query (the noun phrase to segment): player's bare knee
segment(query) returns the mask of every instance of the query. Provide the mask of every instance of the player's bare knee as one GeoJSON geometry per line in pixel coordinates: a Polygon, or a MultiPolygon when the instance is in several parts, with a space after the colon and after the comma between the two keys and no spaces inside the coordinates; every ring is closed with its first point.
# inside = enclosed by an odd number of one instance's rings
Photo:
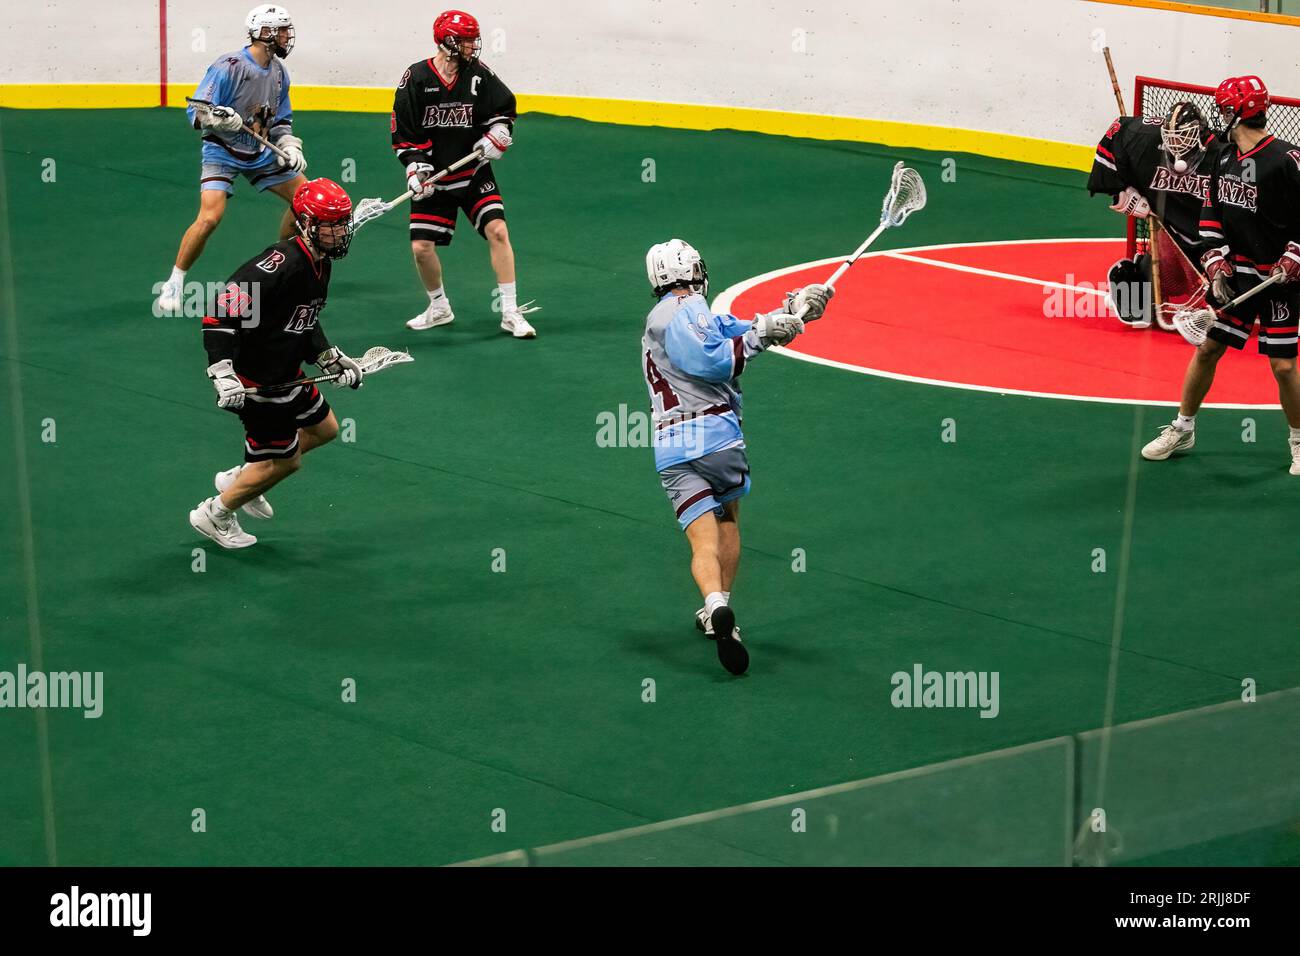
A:
{"type": "Polygon", "coordinates": [[[1225,344],[1209,339],[1197,347],[1195,354],[1197,361],[1204,363],[1215,364],[1226,353],[1227,347],[1225,344]]]}
{"type": "Polygon", "coordinates": [[[279,477],[286,477],[295,473],[301,468],[302,462],[302,456],[300,451],[291,458],[279,459],[275,462],[277,472],[279,477]]]}
{"type": "Polygon", "coordinates": [[[506,224],[503,220],[494,220],[484,225],[484,235],[488,242],[495,245],[505,245],[509,243],[508,230],[506,224]]]}
{"type": "Polygon", "coordinates": [[[427,240],[412,240],[411,245],[413,256],[418,260],[422,261],[431,257],[436,259],[436,244],[427,240]]]}
{"type": "Polygon", "coordinates": [[[205,236],[211,234],[220,224],[222,217],[220,213],[205,210],[200,213],[196,220],[196,225],[205,236]]]}
{"type": "Polygon", "coordinates": [[[1296,372],[1296,358],[1270,357],[1270,367],[1275,377],[1280,380],[1288,380],[1295,376],[1296,372]]]}

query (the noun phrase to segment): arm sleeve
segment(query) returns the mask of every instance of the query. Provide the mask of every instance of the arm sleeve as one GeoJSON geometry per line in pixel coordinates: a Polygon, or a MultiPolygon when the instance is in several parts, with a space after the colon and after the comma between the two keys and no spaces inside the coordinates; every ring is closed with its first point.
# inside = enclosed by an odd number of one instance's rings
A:
{"type": "MultiPolygon", "coordinates": [[[[194,93],[192,98],[210,101],[216,105],[229,105],[230,95],[230,73],[224,68],[222,60],[210,65],[194,93]]],[[[194,105],[188,104],[186,112],[192,127],[196,129],[201,128],[194,105]]]]}
{"type": "Polygon", "coordinates": [[[1090,195],[1103,194],[1114,196],[1128,186],[1125,153],[1126,146],[1125,137],[1124,117],[1120,117],[1113,122],[1097,146],[1087,185],[1090,195]]]}
{"type": "Polygon", "coordinates": [[[485,90],[488,94],[483,112],[484,118],[478,125],[477,130],[482,135],[489,128],[498,123],[503,123],[510,129],[512,137],[517,113],[516,99],[511,90],[493,74],[488,74],[484,77],[489,81],[485,85],[485,90]]]}
{"type": "Polygon", "coordinates": [[[290,79],[287,69],[284,73],[284,83],[281,93],[280,101],[276,108],[269,132],[268,137],[272,142],[278,143],[281,138],[293,134],[293,115],[289,97],[290,79]]]}
{"type": "Polygon", "coordinates": [[[305,343],[307,353],[304,360],[315,363],[320,354],[331,348],[331,344],[325,334],[319,319],[307,337],[305,343]]]}
{"type": "Polygon", "coordinates": [[[432,146],[432,140],[418,124],[418,106],[414,90],[416,84],[411,81],[409,68],[396,88],[390,122],[390,129],[392,136],[392,147],[398,160],[404,167],[413,162],[430,162],[427,152],[432,146]]]}
{"type": "Polygon", "coordinates": [[[665,332],[664,347],[674,366],[685,374],[710,382],[726,382],[742,373],[746,359],[746,351],[742,333],[732,336],[726,334],[727,320],[740,325],[749,325],[731,316],[721,317],[711,315],[703,326],[688,311],[681,311],[672,319],[665,332]]]}

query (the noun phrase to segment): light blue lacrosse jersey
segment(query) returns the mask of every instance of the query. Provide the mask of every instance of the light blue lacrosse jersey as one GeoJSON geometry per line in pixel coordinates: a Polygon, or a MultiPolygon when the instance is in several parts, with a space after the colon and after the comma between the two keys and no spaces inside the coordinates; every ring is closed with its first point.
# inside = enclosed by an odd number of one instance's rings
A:
{"type": "MultiPolygon", "coordinates": [[[[211,64],[193,96],[235,109],[247,125],[274,143],[292,131],[292,113],[289,97],[290,77],[281,60],[274,56],[266,68],[261,67],[245,48],[222,56],[211,64]]],[[[221,133],[207,128],[203,135],[202,158],[203,164],[221,164],[243,170],[262,167],[275,158],[274,154],[245,132],[221,133]]],[[[195,106],[186,108],[191,124],[195,125],[195,106]]]]}
{"type": "Polygon", "coordinates": [[[695,294],[680,298],[668,292],[648,314],[642,342],[642,368],[651,400],[655,428],[652,440],[657,470],[743,444],[741,425],[742,395],[738,380],[747,360],[760,350],[751,322],[729,315],[714,315],[703,295],[695,294]]]}

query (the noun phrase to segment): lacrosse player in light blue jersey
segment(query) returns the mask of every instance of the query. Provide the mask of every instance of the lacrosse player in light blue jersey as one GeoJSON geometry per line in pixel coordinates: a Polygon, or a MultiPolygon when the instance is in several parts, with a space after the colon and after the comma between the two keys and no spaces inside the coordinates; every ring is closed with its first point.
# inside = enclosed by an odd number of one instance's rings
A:
{"type": "MultiPolygon", "coordinates": [[[[305,180],[302,140],[293,134],[289,95],[290,77],[282,62],[296,41],[291,17],[285,8],[268,4],[252,9],[246,20],[248,46],[220,57],[208,68],[192,99],[213,105],[191,104],[186,111],[192,126],[203,134],[199,214],[184,236],[170,277],[161,285],[155,310],[158,315],[176,314],[182,307],[185,274],[203,252],[207,239],[220,223],[235,179],[242,175],[260,191],[270,190],[289,203],[305,180]],[[244,127],[275,144],[289,157],[286,161],[256,139],[244,127]]],[[[291,208],[285,208],[280,227],[280,239],[294,236],[295,219],[291,208]]]]}
{"type": "Polygon", "coordinates": [[[695,249],[678,238],[651,247],[646,258],[648,278],[657,303],[649,313],[642,341],[642,365],[653,408],[655,467],[692,549],[691,571],[705,604],[696,614],[696,626],[716,642],[720,662],[732,674],[743,674],[750,663],[729,600],[740,557],[739,502],[751,487],[741,423],[742,397],[738,379],[748,360],[772,345],[786,345],[804,330],[804,321],[820,317],[835,290],[826,285],[810,285],[789,295],[781,308],[748,321],[713,313],[707,301],[708,279],[704,261],[695,249]]]}

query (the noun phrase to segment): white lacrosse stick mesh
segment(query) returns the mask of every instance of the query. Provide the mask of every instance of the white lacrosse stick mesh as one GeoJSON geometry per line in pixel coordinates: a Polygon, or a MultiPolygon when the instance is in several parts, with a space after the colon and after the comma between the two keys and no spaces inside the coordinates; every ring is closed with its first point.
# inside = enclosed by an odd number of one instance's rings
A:
{"type": "Polygon", "coordinates": [[[390,208],[387,202],[379,198],[365,198],[358,203],[353,214],[353,229],[358,228],[365,223],[384,215],[390,208]]]}
{"type": "Polygon", "coordinates": [[[910,214],[925,207],[927,198],[924,182],[917,171],[898,162],[894,169],[890,188],[885,197],[882,205],[881,222],[893,227],[900,226],[910,214]]]}
{"type": "Polygon", "coordinates": [[[367,350],[358,361],[364,373],[368,375],[393,365],[413,362],[414,358],[407,352],[396,352],[382,346],[375,346],[367,350]]]}
{"type": "Polygon", "coordinates": [[[1189,344],[1196,346],[1203,344],[1206,340],[1209,329],[1213,326],[1216,318],[1214,311],[1205,307],[1184,307],[1175,312],[1172,320],[1174,327],[1189,344]]]}

